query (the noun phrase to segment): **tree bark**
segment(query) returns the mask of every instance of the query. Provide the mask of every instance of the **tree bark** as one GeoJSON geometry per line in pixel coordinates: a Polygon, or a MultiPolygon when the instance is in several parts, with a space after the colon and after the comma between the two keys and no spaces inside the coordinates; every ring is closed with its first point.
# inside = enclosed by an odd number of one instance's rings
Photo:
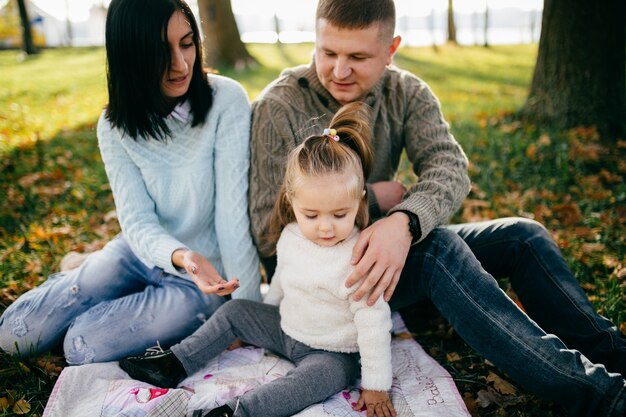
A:
{"type": "Polygon", "coordinates": [[[485,5],[484,22],[484,47],[489,47],[488,39],[489,19],[489,5],[487,0],[485,5]]]}
{"type": "Polygon", "coordinates": [[[454,20],[453,1],[454,0],[448,0],[448,17],[447,21],[448,25],[448,34],[447,38],[448,42],[456,44],[458,44],[456,36],[456,28],[454,20]]]}
{"type": "Polygon", "coordinates": [[[244,44],[241,40],[232,9],[230,0],[199,0],[198,5],[202,29],[204,36],[204,48],[205,52],[204,61],[204,65],[208,67],[225,66],[240,69],[256,65],[256,61],[248,52],[244,44]]]}
{"type": "Polygon", "coordinates": [[[273,19],[274,23],[274,27],[276,34],[277,38],[277,42],[276,42],[278,46],[282,46],[282,43],[280,37],[281,29],[280,25],[280,21],[277,13],[274,13],[273,19]]]}
{"type": "Polygon", "coordinates": [[[17,0],[20,18],[22,29],[22,48],[26,54],[31,55],[37,53],[36,49],[34,45],[30,21],[30,19],[26,5],[26,0],[17,0]]]}
{"type": "Polygon", "coordinates": [[[610,140],[623,136],[626,119],[625,74],[626,4],[623,0],[607,0],[600,2],[584,0],[545,0],[537,61],[528,98],[520,114],[531,122],[562,128],[581,126],[595,126],[603,138],[610,140]]]}

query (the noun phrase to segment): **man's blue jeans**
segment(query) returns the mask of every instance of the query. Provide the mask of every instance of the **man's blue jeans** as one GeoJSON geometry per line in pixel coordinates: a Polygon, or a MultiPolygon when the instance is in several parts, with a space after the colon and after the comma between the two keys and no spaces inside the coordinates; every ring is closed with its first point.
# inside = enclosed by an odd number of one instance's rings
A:
{"type": "Polygon", "coordinates": [[[155,345],[157,341],[166,346],[176,343],[196,330],[225,300],[220,296],[203,294],[192,281],[168,274],[159,268],[150,268],[134,255],[123,236],[119,235],[102,249],[90,255],[81,266],[71,271],[54,274],[42,285],[24,294],[8,307],[0,319],[0,348],[7,352],[25,355],[48,351],[62,342],[67,362],[72,365],[117,360],[124,356],[140,354],[148,347],[155,345]]]}
{"type": "Polygon", "coordinates": [[[402,308],[427,297],[467,343],[527,389],[545,398],[562,404],[572,416],[626,416],[626,383],[622,375],[608,372],[604,365],[596,365],[574,348],[580,349],[599,363],[611,362],[613,370],[624,365],[625,345],[614,325],[597,314],[566,265],[557,247],[541,224],[523,219],[502,219],[493,221],[437,228],[423,241],[411,248],[399,283],[390,302],[393,309],[402,308]],[[508,276],[523,305],[535,322],[521,311],[499,287],[494,277],[508,276]]]}

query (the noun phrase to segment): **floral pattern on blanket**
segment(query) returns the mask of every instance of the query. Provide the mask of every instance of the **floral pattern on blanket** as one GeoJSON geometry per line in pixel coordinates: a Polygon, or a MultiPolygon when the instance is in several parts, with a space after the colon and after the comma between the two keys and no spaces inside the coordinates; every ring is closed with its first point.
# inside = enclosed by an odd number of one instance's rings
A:
{"type": "Polygon", "coordinates": [[[186,416],[188,407],[189,400],[192,394],[186,390],[182,389],[166,389],[158,388],[132,380],[115,380],[110,382],[109,389],[104,400],[101,417],[181,417],[186,416]]]}

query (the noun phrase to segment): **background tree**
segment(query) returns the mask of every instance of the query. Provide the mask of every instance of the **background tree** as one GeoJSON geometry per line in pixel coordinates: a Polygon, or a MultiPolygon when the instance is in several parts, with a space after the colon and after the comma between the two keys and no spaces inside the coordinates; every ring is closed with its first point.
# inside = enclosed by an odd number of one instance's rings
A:
{"type": "Polygon", "coordinates": [[[73,38],[72,24],[69,15],[69,1],[65,0],[66,25],[66,42],[67,46],[72,46],[73,38]]]}
{"type": "Polygon", "coordinates": [[[484,23],[484,47],[489,47],[488,38],[489,18],[489,5],[488,0],[485,0],[485,4],[484,23]]]}
{"type": "Polygon", "coordinates": [[[26,0],[17,0],[20,18],[22,29],[22,48],[26,54],[34,54],[37,52],[34,45],[31,27],[30,19],[27,8],[26,4],[26,0]]]}
{"type": "Polygon", "coordinates": [[[448,31],[447,40],[451,43],[457,44],[456,32],[456,28],[454,18],[453,4],[453,0],[448,0],[448,11],[447,15],[448,31]]]}
{"type": "Polygon", "coordinates": [[[248,52],[244,44],[241,40],[232,9],[230,0],[198,0],[198,6],[202,28],[204,36],[204,47],[206,52],[204,65],[210,67],[215,67],[219,65],[240,69],[247,67],[256,65],[256,61],[248,52]]]}
{"type": "Polygon", "coordinates": [[[529,96],[521,112],[522,116],[535,123],[551,125],[560,128],[568,128],[578,126],[596,126],[603,137],[610,140],[623,135],[626,120],[625,85],[626,2],[622,0],[607,0],[600,2],[584,0],[545,0],[544,5],[538,56],[529,96]]]}
{"type": "Polygon", "coordinates": [[[282,46],[282,43],[280,37],[281,30],[280,21],[280,20],[276,11],[273,16],[274,28],[277,38],[277,42],[276,42],[278,46],[282,46]]]}
{"type": "Polygon", "coordinates": [[[429,24],[430,33],[431,33],[432,46],[435,51],[438,51],[437,41],[436,38],[436,13],[435,8],[431,8],[431,13],[428,20],[429,24]]]}

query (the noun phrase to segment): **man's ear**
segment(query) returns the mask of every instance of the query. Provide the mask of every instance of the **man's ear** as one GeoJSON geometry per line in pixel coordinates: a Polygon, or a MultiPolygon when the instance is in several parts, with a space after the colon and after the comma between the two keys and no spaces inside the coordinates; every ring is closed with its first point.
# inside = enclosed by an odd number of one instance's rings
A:
{"type": "Polygon", "coordinates": [[[393,57],[397,51],[400,45],[401,41],[401,35],[400,37],[399,35],[394,37],[392,43],[389,47],[388,52],[387,63],[385,64],[389,65],[391,64],[393,57]]]}

